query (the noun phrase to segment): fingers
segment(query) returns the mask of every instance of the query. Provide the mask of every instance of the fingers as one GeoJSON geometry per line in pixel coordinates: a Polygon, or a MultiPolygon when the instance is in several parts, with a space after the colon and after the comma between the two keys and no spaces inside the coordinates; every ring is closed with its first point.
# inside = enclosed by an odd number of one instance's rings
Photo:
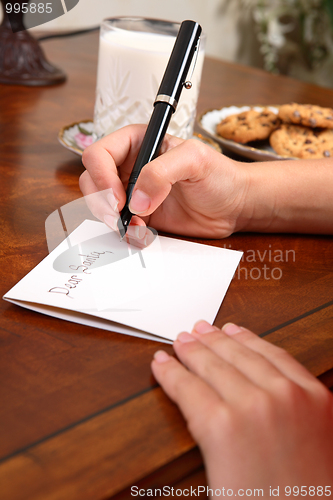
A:
{"type": "Polygon", "coordinates": [[[95,217],[104,222],[106,215],[110,218],[115,217],[117,218],[119,214],[118,205],[118,200],[116,199],[112,188],[106,189],[102,191],[99,191],[93,181],[88,171],[85,171],[81,176],[79,182],[81,191],[83,192],[85,201],[89,209],[95,217]]]}
{"type": "MultiPolygon", "coordinates": [[[[183,183],[183,189],[186,183],[190,184],[192,191],[196,182],[200,180],[201,184],[198,188],[198,196],[203,195],[204,187],[202,183],[208,177],[215,162],[218,163],[221,159],[221,155],[202,143],[195,139],[181,142],[175,138],[168,137],[169,145],[166,152],[145,166],[138,180],[129,205],[131,212],[140,215],[150,215],[161,205],[170,192],[173,185],[177,183],[183,183]],[[171,142],[173,147],[169,147],[171,142]]],[[[195,198],[195,192],[191,195],[195,198]]]]}
{"type": "Polygon", "coordinates": [[[306,369],[284,350],[265,341],[247,329],[231,324],[227,324],[222,328],[222,332],[217,328],[204,321],[200,321],[195,326],[192,332],[193,336],[212,350],[219,356],[234,366],[255,384],[260,387],[269,391],[276,389],[278,392],[283,385],[286,378],[290,381],[308,390],[313,388],[315,391],[320,383],[306,369]]]}
{"type": "Polygon", "coordinates": [[[260,388],[269,390],[275,386],[283,377],[279,369],[272,364],[267,358],[260,353],[255,351],[239,342],[219,329],[203,321],[196,324],[192,332],[192,336],[209,349],[220,359],[229,364],[255,385],[260,388]]]}
{"type": "Polygon", "coordinates": [[[206,383],[194,374],[189,371],[174,358],[163,351],[158,351],[155,355],[151,365],[152,371],[156,379],[162,387],[171,400],[176,403],[186,420],[190,431],[195,440],[200,444],[209,438],[208,433],[214,428],[209,425],[209,418],[217,413],[220,414],[224,407],[223,402],[215,391],[209,387],[206,383]]]}
{"type": "MultiPolygon", "coordinates": [[[[293,411],[305,402],[309,401],[305,389],[309,388],[309,379],[302,378],[304,369],[294,360],[287,365],[290,379],[279,368],[285,369],[286,361],[275,355],[282,350],[275,348],[249,331],[228,323],[222,331],[204,321],[200,321],[195,326],[191,334],[184,332],[180,334],[174,344],[175,351],[182,364],[166,353],[158,351],[152,364],[152,370],[155,377],[169,397],[178,405],[188,425],[190,432],[204,452],[215,446],[219,435],[229,435],[239,421],[242,428],[248,416],[250,425],[265,426],[270,418],[275,426],[274,413],[282,417],[288,411],[293,411]],[[296,383],[299,379],[305,388],[296,383]],[[272,358],[278,366],[271,363],[272,358]]],[[[311,381],[316,379],[310,375],[311,381]]]]}
{"type": "MultiPolygon", "coordinates": [[[[80,177],[80,189],[87,199],[86,201],[93,214],[114,230],[118,230],[117,225],[119,213],[123,208],[126,200],[126,193],[127,183],[140,148],[146,128],[144,125],[135,125],[122,128],[85,149],[82,158],[83,163],[87,169],[80,177]],[[111,190],[111,203],[108,194],[111,190]],[[99,197],[99,192],[104,193],[99,197]],[[94,198],[88,199],[93,194],[94,198]]],[[[161,149],[161,155],[183,142],[181,139],[166,134],[161,149]]],[[[136,193],[137,202],[140,206],[139,212],[146,211],[150,202],[145,193],[137,188],[136,193]]],[[[164,178],[163,187],[169,184],[169,189],[165,189],[159,194],[162,203],[172,187],[164,178]]],[[[142,226],[146,223],[139,217],[134,217],[130,225],[142,226]]],[[[155,184],[150,187],[153,191],[162,187],[155,184]]],[[[145,178],[145,167],[139,177],[145,178]]],[[[146,222],[150,218],[145,217],[146,222]]]]}
{"type": "MultiPolygon", "coordinates": [[[[83,194],[90,194],[93,184],[98,192],[107,189],[112,188],[114,195],[119,202],[119,209],[121,210],[125,204],[126,196],[125,191],[129,177],[140,148],[146,129],[146,125],[136,125],[122,128],[98,141],[84,150],[82,157],[82,161],[89,173],[91,180],[89,183],[88,177],[83,174],[80,184],[83,194]]],[[[162,145],[161,153],[163,153],[181,142],[181,139],[167,135],[162,145]]]]}
{"type": "MultiPolygon", "coordinates": [[[[109,228],[118,233],[119,231],[117,224],[119,217],[118,202],[114,196],[112,187],[102,191],[98,191],[89,174],[87,171],[81,176],[80,182],[84,182],[88,192],[91,193],[84,196],[85,201],[88,207],[94,216],[106,224],[109,228]]],[[[141,249],[145,248],[151,244],[155,238],[155,234],[148,228],[143,220],[136,216],[134,216],[128,229],[126,235],[126,241],[131,244],[141,249]]]]}
{"type": "MultiPolygon", "coordinates": [[[[196,376],[219,395],[224,402],[231,403],[244,402],[251,395],[262,392],[280,394],[284,390],[289,391],[289,395],[295,395],[296,390],[316,388],[319,382],[295,360],[281,349],[271,345],[248,330],[229,324],[221,330],[204,321],[200,321],[195,326],[191,334],[183,332],[174,343],[175,352],[182,363],[196,376]]],[[[288,397],[288,393],[283,396],[288,397]]]]}
{"type": "Polygon", "coordinates": [[[125,189],[127,181],[140,147],[146,128],[143,124],[137,126],[130,126],[122,128],[98,141],[84,150],[82,157],[82,161],[89,173],[91,179],[89,183],[87,175],[83,174],[80,180],[80,187],[84,195],[90,194],[93,185],[96,191],[103,191],[112,187],[115,198],[119,201],[119,208],[121,209],[125,203],[126,197],[125,189]],[[122,167],[119,172],[120,176],[118,174],[118,167],[122,167]]]}
{"type": "Polygon", "coordinates": [[[316,388],[320,384],[316,378],[302,365],[293,357],[288,352],[281,348],[272,344],[245,328],[234,325],[229,323],[222,328],[222,332],[226,333],[231,338],[253,352],[258,353],[266,359],[286,377],[303,387],[309,388],[311,384],[314,384],[316,388]]]}
{"type": "Polygon", "coordinates": [[[174,349],[178,357],[187,368],[203,380],[209,385],[226,401],[230,403],[234,403],[240,399],[244,400],[254,384],[235,366],[224,359],[208,345],[207,346],[193,335],[184,332],[179,335],[174,343],[174,349]],[[234,390],[237,386],[237,391],[234,390]]]}
{"type": "MultiPolygon", "coordinates": [[[[150,245],[155,239],[156,235],[151,228],[147,227],[143,224],[144,225],[132,225],[132,220],[130,226],[129,226],[125,237],[127,242],[132,245],[142,250],[150,245]]],[[[138,218],[133,218],[136,219],[138,218]]]]}
{"type": "Polygon", "coordinates": [[[259,479],[266,488],[284,476],[283,484],[289,484],[291,475],[299,478],[300,482],[310,477],[310,483],[319,484],[331,476],[328,465],[332,460],[330,433],[332,416],[332,395],[325,389],[311,394],[280,371],[287,369],[294,378],[301,377],[298,362],[288,363],[275,354],[282,349],[267,346],[267,342],[245,329],[229,323],[221,330],[201,320],[195,326],[191,334],[183,332],[174,343],[174,349],[184,366],[164,352],[156,352],[152,367],[153,373],[167,394],[179,407],[187,422],[189,430],[201,449],[207,469],[210,485],[219,487],[223,484],[235,490],[235,486],[253,485],[256,489],[259,479]],[[312,476],[319,459],[321,463],[322,478],[312,476]],[[273,385],[276,380],[282,381],[279,386],[273,385]],[[242,474],[239,482],[240,464],[242,474]],[[260,388],[253,380],[259,382],[260,388]]]}

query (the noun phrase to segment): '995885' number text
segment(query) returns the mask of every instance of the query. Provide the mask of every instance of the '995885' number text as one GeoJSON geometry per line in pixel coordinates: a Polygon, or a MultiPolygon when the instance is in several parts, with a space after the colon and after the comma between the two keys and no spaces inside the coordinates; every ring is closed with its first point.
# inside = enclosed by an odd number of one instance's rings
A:
{"type": "Polygon", "coordinates": [[[33,14],[34,13],[52,13],[52,3],[45,3],[47,4],[39,3],[22,3],[21,5],[18,3],[10,4],[12,3],[6,3],[5,5],[6,13],[10,14],[11,13],[15,13],[17,14],[21,12],[24,14],[29,12],[33,14]]]}

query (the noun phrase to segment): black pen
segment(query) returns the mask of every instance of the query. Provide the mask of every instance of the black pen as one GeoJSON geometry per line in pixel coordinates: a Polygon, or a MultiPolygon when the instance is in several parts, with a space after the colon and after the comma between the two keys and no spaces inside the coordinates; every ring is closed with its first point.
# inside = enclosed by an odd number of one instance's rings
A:
{"type": "Polygon", "coordinates": [[[143,167],[152,160],[157,157],[173,113],[175,112],[183,86],[190,88],[191,84],[186,79],[194,54],[198,50],[199,38],[202,30],[200,25],[193,21],[187,20],[182,22],[170,57],[154,103],[154,108],[138,155],[128,182],[126,202],[118,222],[118,228],[122,239],[125,235],[133,214],[129,211],[129,205],[136,182],[143,167]]]}

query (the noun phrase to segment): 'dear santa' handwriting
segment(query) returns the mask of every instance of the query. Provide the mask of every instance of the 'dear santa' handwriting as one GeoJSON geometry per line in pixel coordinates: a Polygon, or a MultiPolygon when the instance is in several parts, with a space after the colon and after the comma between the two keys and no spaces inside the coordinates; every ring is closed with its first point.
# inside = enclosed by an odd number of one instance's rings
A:
{"type": "Polygon", "coordinates": [[[86,260],[83,261],[82,265],[78,266],[70,265],[69,268],[73,270],[78,271],[82,268],[82,272],[86,274],[92,274],[87,272],[87,270],[96,260],[100,258],[100,254],[101,255],[108,253],[114,254],[110,251],[98,252],[94,251],[89,254],[91,255],[87,255],[77,254],[81,257],[86,257],[86,260]]]}
{"type": "MultiPolygon", "coordinates": [[[[81,265],[77,266],[73,265],[69,265],[69,268],[75,271],[90,275],[92,273],[87,272],[90,266],[91,266],[99,259],[101,255],[109,254],[114,252],[108,251],[101,252],[93,251],[86,255],[82,254],[78,254],[79,257],[84,257],[85,259],[81,265]]],[[[83,278],[80,278],[76,275],[72,275],[62,287],[54,287],[48,290],[49,293],[56,293],[64,295],[72,299],[75,298],[70,295],[70,290],[75,289],[82,282],[83,278]]]]}

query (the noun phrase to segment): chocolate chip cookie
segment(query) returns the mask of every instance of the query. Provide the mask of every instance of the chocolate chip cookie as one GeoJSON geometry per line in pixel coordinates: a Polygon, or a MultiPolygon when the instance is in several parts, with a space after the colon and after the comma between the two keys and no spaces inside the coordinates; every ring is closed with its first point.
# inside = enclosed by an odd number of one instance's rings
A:
{"type": "Polygon", "coordinates": [[[272,131],[279,127],[280,121],[275,113],[267,109],[263,109],[261,112],[251,109],[240,113],[228,116],[219,123],[216,128],[217,133],[222,137],[243,144],[252,141],[267,139],[270,135],[272,131]]]}
{"type": "Polygon", "coordinates": [[[291,123],[306,126],[313,128],[328,128],[333,129],[333,109],[329,108],[325,108],[315,105],[304,105],[293,103],[280,106],[278,115],[282,122],[287,123],[291,123]]]}
{"type": "Polygon", "coordinates": [[[272,147],[279,155],[290,157],[305,158],[325,158],[333,157],[333,129],[325,129],[304,127],[300,125],[286,124],[283,123],[279,128],[272,133],[269,140],[272,147]]]}

